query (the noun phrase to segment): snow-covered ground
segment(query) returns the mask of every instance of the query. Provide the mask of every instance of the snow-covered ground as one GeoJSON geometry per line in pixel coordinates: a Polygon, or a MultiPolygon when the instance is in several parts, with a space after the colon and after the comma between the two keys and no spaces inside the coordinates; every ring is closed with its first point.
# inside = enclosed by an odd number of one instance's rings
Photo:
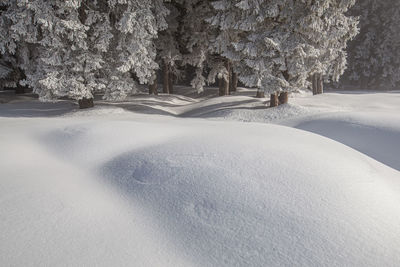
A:
{"type": "Polygon", "coordinates": [[[212,98],[212,89],[200,99],[188,94],[184,96],[153,96],[141,95],[117,104],[101,102],[93,110],[77,111],[75,105],[67,101],[46,104],[24,97],[17,99],[3,97],[0,115],[0,264],[7,266],[396,266],[400,261],[400,92],[368,93],[357,92],[331,93],[313,97],[308,94],[298,94],[289,100],[291,104],[272,109],[265,109],[267,99],[252,98],[253,91],[243,89],[235,96],[212,98]]]}

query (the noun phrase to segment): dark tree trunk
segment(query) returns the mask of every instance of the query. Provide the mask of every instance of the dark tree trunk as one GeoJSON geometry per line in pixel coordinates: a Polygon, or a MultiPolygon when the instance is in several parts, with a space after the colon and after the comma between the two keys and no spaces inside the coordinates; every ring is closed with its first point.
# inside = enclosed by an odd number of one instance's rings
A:
{"type": "Polygon", "coordinates": [[[265,98],[265,94],[263,90],[258,89],[256,95],[257,98],[265,98]]]}
{"type": "Polygon", "coordinates": [[[149,95],[155,94],[153,95],[158,95],[157,86],[157,77],[155,73],[153,77],[153,82],[149,84],[149,95]]]}
{"type": "Polygon", "coordinates": [[[318,73],[315,73],[312,78],[312,83],[313,95],[322,94],[323,92],[323,79],[322,74],[318,73]]]}
{"type": "Polygon", "coordinates": [[[230,90],[230,92],[235,92],[237,91],[238,77],[237,73],[233,72],[231,74],[230,90]]]}
{"type": "Polygon", "coordinates": [[[85,98],[78,100],[79,108],[82,109],[90,108],[94,107],[94,102],[93,98],[85,98]]]}
{"type": "Polygon", "coordinates": [[[163,71],[163,93],[168,94],[170,93],[170,87],[169,89],[170,81],[170,76],[168,63],[165,62],[164,64],[163,71]]]}
{"type": "Polygon", "coordinates": [[[279,101],[277,93],[272,93],[270,96],[270,107],[275,107],[279,105],[279,101]]]}
{"type": "Polygon", "coordinates": [[[288,92],[281,92],[279,95],[279,105],[283,104],[287,104],[288,102],[288,92]]]}
{"type": "Polygon", "coordinates": [[[223,96],[224,94],[224,89],[223,91],[224,87],[224,80],[223,78],[219,78],[218,80],[219,92],[219,96],[223,96]]]}
{"type": "Polygon", "coordinates": [[[172,94],[174,93],[174,86],[173,88],[174,84],[174,76],[170,70],[169,75],[169,93],[172,94]]]}
{"type": "Polygon", "coordinates": [[[313,95],[316,95],[318,90],[317,82],[318,78],[317,80],[317,75],[315,72],[312,77],[312,89],[313,95]]]}

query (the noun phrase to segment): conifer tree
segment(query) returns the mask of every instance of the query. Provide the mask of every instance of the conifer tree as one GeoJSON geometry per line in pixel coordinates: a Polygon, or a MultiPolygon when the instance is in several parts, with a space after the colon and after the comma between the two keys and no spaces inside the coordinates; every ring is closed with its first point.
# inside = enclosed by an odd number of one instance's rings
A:
{"type": "Polygon", "coordinates": [[[43,0],[21,1],[8,0],[3,3],[6,8],[2,12],[0,24],[2,31],[1,35],[0,48],[3,58],[8,59],[16,58],[15,65],[24,71],[26,79],[20,82],[33,88],[42,100],[51,100],[65,96],[78,100],[83,108],[93,106],[93,96],[95,92],[103,92],[105,99],[115,100],[122,99],[136,89],[134,79],[141,83],[150,83],[155,71],[159,66],[155,61],[156,53],[154,41],[157,37],[158,31],[166,28],[165,13],[159,12],[163,4],[161,0],[99,0],[95,1],[83,0],[43,0]]]}
{"type": "Polygon", "coordinates": [[[220,95],[224,95],[226,91],[222,92],[223,87],[227,85],[229,80],[229,75],[225,59],[215,47],[215,39],[219,30],[213,27],[206,21],[214,12],[214,11],[209,1],[193,0],[184,1],[185,7],[185,15],[183,19],[182,38],[187,51],[183,57],[183,64],[187,64],[195,67],[195,76],[191,82],[192,87],[196,89],[199,93],[203,93],[205,84],[214,84],[218,78],[220,88],[220,95]]]}
{"type": "MultiPolygon", "coordinates": [[[[266,0],[262,1],[250,0],[222,0],[211,2],[217,13],[208,21],[220,30],[220,35],[217,39],[225,49],[222,55],[235,63],[240,79],[246,86],[258,88],[259,92],[267,92],[273,94],[277,92],[289,92],[299,88],[305,88],[309,84],[308,79],[314,72],[327,78],[337,79],[344,71],[346,54],[344,50],[347,42],[357,33],[357,22],[355,18],[344,16],[347,10],[355,2],[351,0],[346,1],[332,0],[301,1],[291,0],[266,0]]],[[[287,96],[281,98],[287,99],[287,96]]]]}
{"type": "Polygon", "coordinates": [[[179,21],[182,15],[179,10],[176,1],[171,3],[167,3],[163,5],[160,4],[160,9],[164,11],[166,15],[166,21],[167,27],[163,27],[165,29],[159,32],[158,37],[156,41],[156,45],[158,53],[157,58],[158,63],[163,74],[163,93],[172,94],[173,92],[173,86],[174,80],[180,76],[179,64],[182,59],[182,55],[180,50],[179,37],[179,32],[180,28],[179,21]]]}

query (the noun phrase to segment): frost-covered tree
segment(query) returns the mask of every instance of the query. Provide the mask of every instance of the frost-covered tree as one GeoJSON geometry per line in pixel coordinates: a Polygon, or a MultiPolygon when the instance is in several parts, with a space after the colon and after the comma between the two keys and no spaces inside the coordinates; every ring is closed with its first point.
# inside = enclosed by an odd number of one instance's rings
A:
{"type": "Polygon", "coordinates": [[[182,38],[185,44],[186,53],[183,58],[183,63],[196,67],[195,76],[191,82],[192,87],[196,89],[199,93],[203,92],[207,79],[204,75],[207,62],[209,58],[209,28],[205,20],[206,16],[212,9],[208,1],[192,0],[184,1],[185,15],[183,19],[182,38]]]}
{"type": "Polygon", "coordinates": [[[338,82],[346,69],[347,59],[346,49],[349,41],[353,39],[359,32],[358,25],[358,19],[347,14],[349,10],[354,4],[356,0],[332,0],[328,1],[314,1],[306,5],[307,14],[302,16],[298,19],[300,27],[299,33],[301,37],[305,39],[307,44],[312,46],[311,56],[312,69],[311,67],[313,94],[318,94],[323,92],[323,81],[329,82],[330,81],[338,82]]]}
{"type": "Polygon", "coordinates": [[[180,71],[179,66],[182,59],[181,49],[179,44],[180,38],[179,34],[180,29],[181,9],[181,4],[175,1],[166,4],[158,3],[158,14],[164,13],[165,18],[166,18],[164,30],[160,31],[158,35],[158,39],[156,41],[156,45],[158,53],[157,58],[158,64],[159,64],[163,74],[163,93],[173,93],[173,85],[174,79],[180,76],[180,71]]]}
{"type": "Polygon", "coordinates": [[[218,35],[218,30],[207,22],[208,18],[214,13],[213,7],[211,5],[210,1],[192,0],[184,1],[185,9],[185,16],[183,17],[182,38],[185,45],[186,52],[183,57],[183,64],[187,64],[195,67],[195,76],[191,82],[192,87],[196,89],[200,93],[202,93],[206,84],[214,84],[218,78],[220,86],[220,95],[228,94],[230,90],[223,90],[228,83],[229,78],[228,66],[225,59],[214,46],[215,40],[218,35]]]}
{"type": "Polygon", "coordinates": [[[350,81],[351,84],[359,86],[363,88],[377,88],[381,86],[386,89],[400,87],[400,52],[399,48],[400,38],[400,2],[395,0],[365,0],[358,1],[351,11],[352,14],[360,17],[360,34],[351,42],[348,50],[349,56],[348,63],[349,61],[348,70],[345,76],[345,83],[350,81]]]}
{"type": "MultiPolygon", "coordinates": [[[[20,83],[25,77],[24,71],[31,66],[29,58],[29,42],[35,36],[24,36],[27,38],[18,40],[18,46],[15,38],[20,30],[25,27],[29,27],[29,16],[25,17],[23,12],[19,12],[15,10],[17,6],[15,1],[7,1],[5,0],[0,3],[0,44],[1,64],[12,70],[7,75],[6,79],[2,79],[2,86],[7,87],[15,88],[17,93],[24,93],[24,87],[20,83]],[[23,20],[17,24],[17,20],[23,20]]],[[[31,31],[32,27],[30,27],[31,31]]]]}
{"type": "Polygon", "coordinates": [[[24,83],[32,87],[42,100],[50,100],[65,96],[79,100],[81,105],[92,106],[94,92],[104,92],[104,98],[114,100],[123,98],[136,89],[134,79],[141,83],[149,83],[159,65],[155,62],[156,52],[154,41],[160,28],[165,27],[165,21],[162,14],[157,14],[157,5],[162,0],[98,0],[94,1],[84,0],[45,0],[19,1],[7,0],[2,3],[7,8],[2,12],[0,24],[2,31],[0,50],[4,58],[13,58],[9,55],[14,55],[17,60],[16,65],[23,70],[26,75],[24,83]]]}
{"type": "MultiPolygon", "coordinates": [[[[246,86],[255,87],[261,92],[266,92],[274,94],[281,91],[286,93],[299,88],[304,88],[308,86],[308,78],[315,73],[323,75],[327,78],[337,79],[343,71],[346,55],[344,50],[347,42],[357,33],[357,22],[355,18],[345,16],[346,10],[354,4],[354,0],[317,0],[313,1],[305,0],[221,0],[212,2],[216,14],[209,20],[212,25],[220,29],[220,35],[218,39],[225,48],[222,55],[233,62],[239,74],[239,78],[246,86]]],[[[287,100],[287,94],[281,98],[282,102],[287,100]]]]}
{"type": "Polygon", "coordinates": [[[112,83],[107,89],[105,97],[109,99],[120,99],[136,89],[132,78],[136,78],[141,84],[152,83],[156,80],[155,73],[159,66],[156,62],[156,57],[157,53],[156,49],[155,40],[159,31],[163,30],[167,27],[165,16],[169,13],[163,6],[163,0],[108,0],[111,11],[113,32],[114,36],[111,54],[111,58],[115,59],[112,63],[107,65],[115,72],[111,75],[112,83]]]}

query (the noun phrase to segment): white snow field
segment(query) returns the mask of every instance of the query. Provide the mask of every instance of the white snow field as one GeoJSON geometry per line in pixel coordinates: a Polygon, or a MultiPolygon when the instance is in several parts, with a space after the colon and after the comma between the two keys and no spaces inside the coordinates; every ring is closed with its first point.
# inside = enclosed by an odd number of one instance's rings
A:
{"type": "Polygon", "coordinates": [[[193,98],[189,96],[139,96],[119,104],[102,103],[92,110],[78,111],[71,102],[42,103],[24,98],[3,101],[0,105],[0,266],[400,266],[400,92],[374,93],[328,93],[321,96],[298,95],[290,99],[291,104],[272,109],[264,109],[265,101],[249,97],[243,89],[238,95],[218,98],[193,98]]]}

